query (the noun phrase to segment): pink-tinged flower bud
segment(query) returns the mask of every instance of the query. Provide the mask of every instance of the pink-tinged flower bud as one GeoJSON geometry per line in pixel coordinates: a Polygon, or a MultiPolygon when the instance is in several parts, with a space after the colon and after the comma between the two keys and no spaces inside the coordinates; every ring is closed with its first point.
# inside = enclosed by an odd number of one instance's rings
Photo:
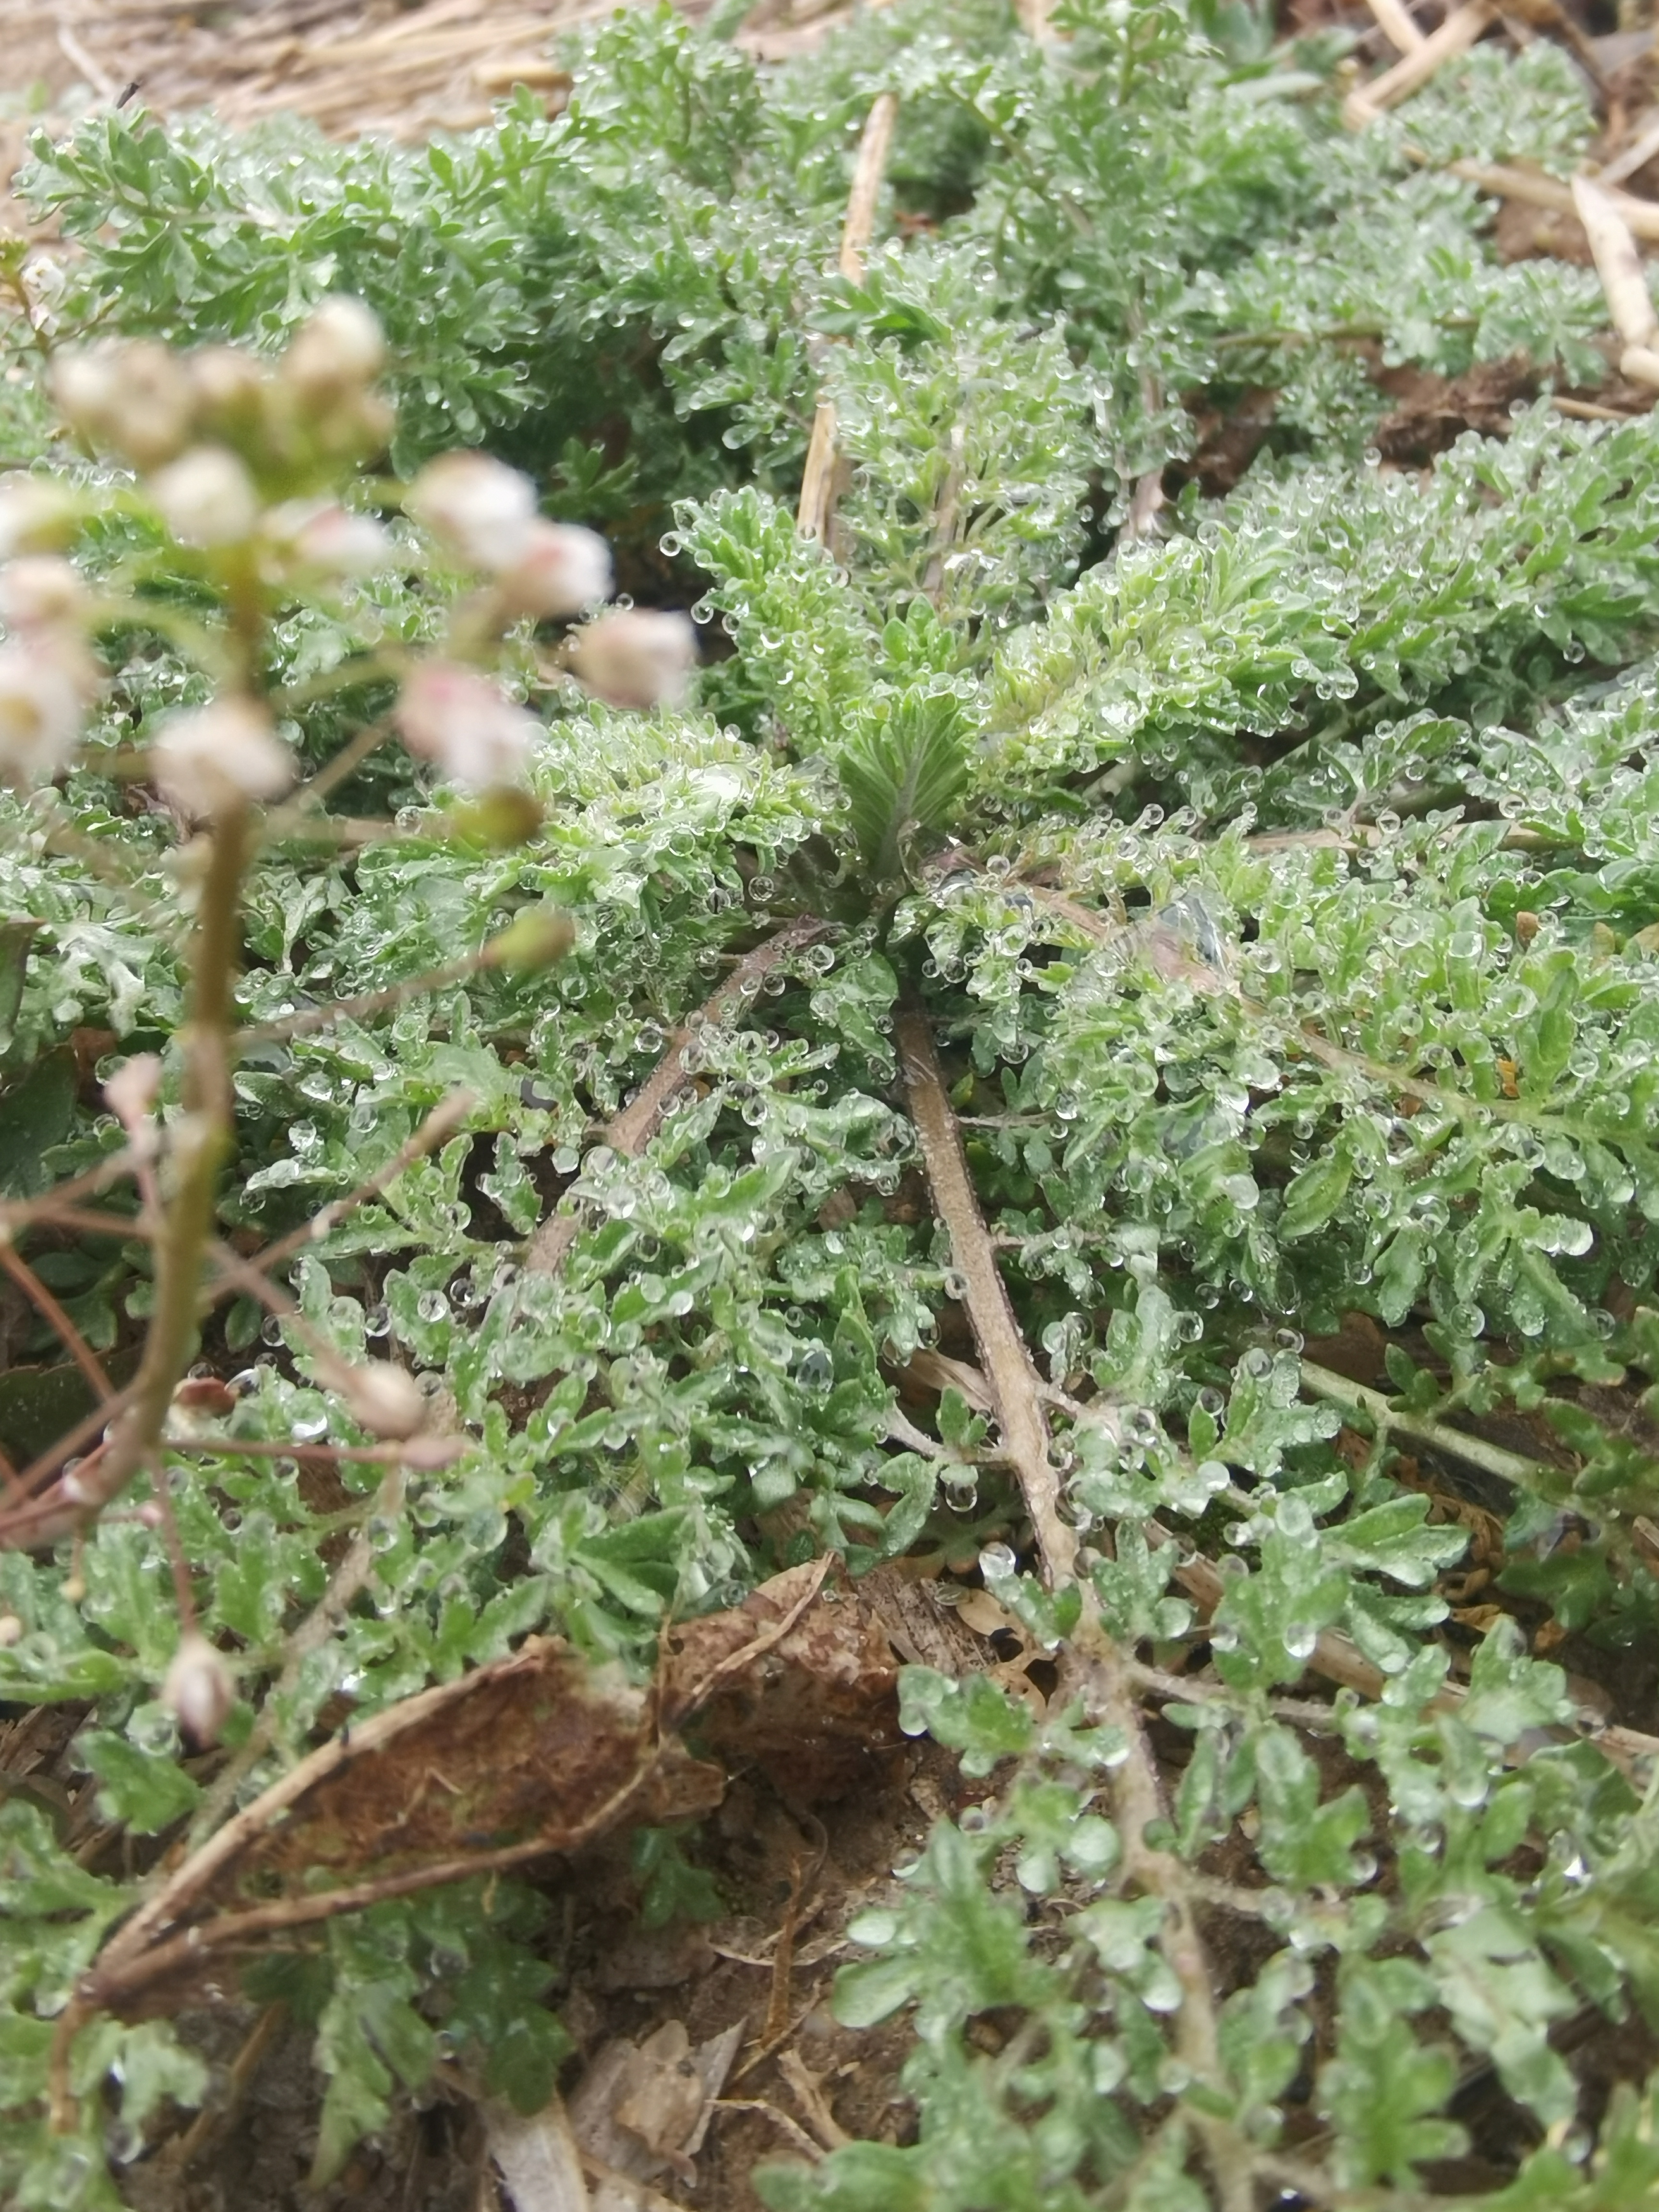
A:
{"type": "Polygon", "coordinates": [[[325,299],[301,326],[283,357],[280,372],[284,381],[305,397],[319,399],[335,396],[351,387],[366,386],[382,372],[386,361],[386,347],[380,325],[370,308],[356,298],[337,295],[325,299]]]}
{"type": "Polygon", "coordinates": [[[499,587],[512,612],[546,619],[568,618],[608,597],[612,586],[612,564],[609,548],[602,538],[584,527],[538,520],[529,525],[513,564],[498,571],[499,587]]]}
{"type": "Polygon", "coordinates": [[[150,750],[155,780],[167,799],[190,818],[211,821],[254,802],[275,799],[290,787],[294,772],[293,755],[275,735],[268,712],[251,700],[225,697],[201,709],[173,717],[164,726],[150,750]]]}
{"type": "Polygon", "coordinates": [[[183,1636],[170,1663],[162,1685],[161,1702],[173,1712],[186,1739],[198,1748],[207,1748],[216,1743],[236,1699],[232,1674],[222,1654],[198,1631],[190,1630],[183,1636]]]}
{"type": "Polygon", "coordinates": [[[9,560],[19,555],[52,552],[70,542],[79,521],[75,499],[66,489],[46,479],[19,474],[0,481],[0,560],[9,560]]]}
{"type": "Polygon", "coordinates": [[[102,1085],[105,1102],[129,1133],[145,1122],[159,1091],[164,1066],[159,1054],[147,1053],[131,1055],[102,1085]]]}
{"type": "Polygon", "coordinates": [[[258,521],[259,502],[252,478],[243,463],[226,447],[199,446],[152,477],[148,487],[152,500],[173,535],[183,544],[206,549],[239,543],[251,536],[258,521]]]}
{"type": "Polygon", "coordinates": [[[476,452],[459,452],[443,455],[424,467],[410,484],[405,501],[406,511],[471,567],[496,574],[508,570],[520,557],[536,516],[534,489],[527,477],[476,452]]]}
{"type": "Polygon", "coordinates": [[[697,658],[695,629],[684,615],[652,611],[618,610],[604,615],[575,635],[569,664],[584,688],[614,707],[644,709],[659,703],[677,704],[682,700],[697,658]]]}
{"type": "Polygon", "coordinates": [[[0,780],[23,789],[46,784],[68,764],[78,738],[84,704],[85,668],[76,653],[65,654],[49,641],[37,637],[0,647],[0,780]]]}
{"type": "Polygon", "coordinates": [[[375,1361],[359,1365],[343,1366],[325,1378],[339,1391],[355,1420],[373,1437],[396,1441],[410,1438],[425,1425],[429,1403],[411,1375],[389,1362],[375,1361]]]}
{"type": "Polygon", "coordinates": [[[513,781],[520,773],[532,745],[542,732],[536,717],[508,701],[497,688],[466,668],[433,659],[422,664],[406,681],[393,715],[408,749],[438,763],[447,778],[474,789],[513,781]]]}
{"type": "Polygon", "coordinates": [[[285,562],[319,575],[356,576],[374,573],[386,567],[395,550],[388,532],[373,517],[352,514],[337,505],[293,501],[266,514],[262,533],[285,562]]]}
{"type": "Polygon", "coordinates": [[[467,1449],[467,1438],[449,1432],[442,1435],[421,1436],[409,1439],[401,1455],[404,1467],[412,1472],[439,1471],[453,1464],[467,1449]]]}
{"type": "Polygon", "coordinates": [[[78,572],[64,559],[52,555],[38,555],[18,559],[0,568],[0,616],[14,629],[38,629],[76,621],[85,611],[88,596],[78,572]]]}
{"type": "Polygon", "coordinates": [[[53,368],[53,392],[69,424],[94,443],[112,447],[140,469],[155,469],[179,454],[188,440],[195,411],[194,396],[182,367],[167,347],[151,340],[100,346],[83,353],[58,355],[53,368]]]}

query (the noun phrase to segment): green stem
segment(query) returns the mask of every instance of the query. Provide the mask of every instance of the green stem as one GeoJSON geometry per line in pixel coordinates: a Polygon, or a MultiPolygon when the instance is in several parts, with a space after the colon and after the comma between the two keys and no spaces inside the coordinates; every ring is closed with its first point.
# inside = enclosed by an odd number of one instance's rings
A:
{"type": "Polygon", "coordinates": [[[1431,1419],[1396,1409],[1384,1395],[1306,1360],[1301,1363],[1302,1384],[1311,1395],[1366,1414],[1381,1435],[1393,1431],[1527,1492],[1547,1494],[1561,1479],[1559,1471],[1431,1419]]]}
{"type": "Polygon", "coordinates": [[[95,1509],[111,1502],[160,1442],[175,1388],[197,1341],[199,1286],[204,1256],[213,1228],[219,1172],[233,1136],[229,1051],[233,988],[239,947],[240,896],[249,835],[246,811],[240,808],[222,817],[213,834],[210,858],[196,920],[191,961],[193,1002],[183,1039],[185,1058],[185,1121],[175,1131],[173,1152],[178,1178],[156,1249],[156,1299],[131,1406],[97,1468],[94,1493],[79,1501],[95,1509]]]}

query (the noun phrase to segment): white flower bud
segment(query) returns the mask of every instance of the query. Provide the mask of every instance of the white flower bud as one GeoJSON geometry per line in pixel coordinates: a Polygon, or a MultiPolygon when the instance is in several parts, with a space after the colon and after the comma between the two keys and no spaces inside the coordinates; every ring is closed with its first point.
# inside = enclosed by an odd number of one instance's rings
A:
{"type": "Polygon", "coordinates": [[[97,444],[109,445],[142,470],[156,468],[179,453],[188,439],[195,410],[194,396],[182,367],[167,347],[151,340],[101,346],[83,353],[58,355],[53,366],[54,394],[70,425],[97,444]]]}
{"type": "Polygon", "coordinates": [[[69,762],[78,739],[83,710],[86,669],[76,653],[63,652],[51,639],[34,637],[0,647],[0,780],[25,789],[49,782],[69,762]]]}
{"type": "Polygon", "coordinates": [[[100,441],[109,437],[120,401],[121,386],[117,349],[106,346],[92,349],[59,352],[52,366],[51,380],[53,395],[69,425],[82,434],[100,441]]]}
{"type": "Polygon", "coordinates": [[[372,517],[353,514],[336,505],[293,501],[267,513],[262,532],[285,562],[319,574],[338,576],[365,575],[386,567],[395,550],[388,532],[372,517]]]}
{"type": "Polygon", "coordinates": [[[234,1683],[225,1658],[204,1636],[192,1628],[183,1636],[169,1665],[161,1689],[161,1702],[175,1714],[185,1737],[198,1749],[214,1745],[235,1702],[234,1683]]]}
{"type": "Polygon", "coordinates": [[[643,709],[659,703],[678,704],[697,659],[695,629],[684,615],[653,611],[618,610],[603,616],[576,635],[570,656],[573,671],[586,689],[612,706],[643,709]]]}
{"type": "Polygon", "coordinates": [[[276,738],[268,712],[250,700],[230,697],[168,720],[150,750],[156,782],[168,801],[191,819],[212,820],[252,802],[275,799],[289,787],[295,769],[290,751],[276,738]]]}
{"type": "Polygon", "coordinates": [[[257,406],[265,392],[265,373],[252,354],[242,354],[240,345],[204,345],[198,352],[186,356],[184,368],[200,405],[214,414],[243,414],[257,406]]]}
{"type": "Polygon", "coordinates": [[[511,568],[520,556],[536,515],[534,488],[528,477],[477,452],[456,452],[441,456],[423,468],[410,483],[405,500],[406,512],[440,538],[469,566],[498,574],[511,568]]]}
{"type": "Polygon", "coordinates": [[[390,1440],[407,1440],[423,1426],[428,1409],[428,1401],[412,1376],[390,1362],[375,1361],[359,1365],[344,1366],[327,1377],[344,1400],[354,1419],[372,1436],[390,1440]]]}
{"type": "Polygon", "coordinates": [[[106,1103],[129,1133],[146,1120],[158,1094],[164,1066],[159,1054],[146,1053],[131,1055],[102,1085],[106,1103]]]}
{"type": "Polygon", "coordinates": [[[258,522],[260,507],[254,483],[243,462],[225,447],[205,446],[194,448],[151,478],[149,487],[151,498],[171,532],[182,544],[204,549],[239,543],[251,535],[258,522]]]}
{"type": "Polygon", "coordinates": [[[597,533],[579,526],[558,524],[538,520],[529,525],[514,562],[498,572],[499,588],[514,612],[544,619],[569,618],[608,597],[612,586],[612,566],[609,547],[597,533]]]}
{"type": "Polygon", "coordinates": [[[324,300],[299,330],[283,358],[281,371],[283,380],[305,396],[316,398],[335,396],[348,388],[368,385],[381,372],[386,362],[385,341],[379,320],[366,305],[356,298],[337,294],[324,300]]]}
{"type": "Polygon", "coordinates": [[[13,629],[35,629],[76,621],[84,611],[88,598],[80,576],[70,562],[58,556],[39,555],[18,559],[0,568],[0,615],[13,629]]]}
{"type": "Polygon", "coordinates": [[[513,781],[520,775],[532,744],[542,733],[536,717],[508,701],[495,686],[464,667],[436,659],[423,662],[404,683],[393,717],[409,750],[438,763],[447,778],[474,789],[513,781]]]}
{"type": "Polygon", "coordinates": [[[21,288],[33,310],[31,318],[36,328],[49,336],[55,334],[59,324],[58,312],[69,285],[68,271],[62,258],[49,251],[33,254],[20,271],[21,288]]]}
{"type": "Polygon", "coordinates": [[[0,481],[0,560],[9,560],[19,555],[53,551],[70,541],[78,520],[75,500],[65,489],[45,478],[18,474],[0,481]]]}
{"type": "Polygon", "coordinates": [[[20,1617],[8,1612],[0,1614],[0,1649],[9,1649],[20,1643],[25,1632],[23,1624],[20,1617]]]}

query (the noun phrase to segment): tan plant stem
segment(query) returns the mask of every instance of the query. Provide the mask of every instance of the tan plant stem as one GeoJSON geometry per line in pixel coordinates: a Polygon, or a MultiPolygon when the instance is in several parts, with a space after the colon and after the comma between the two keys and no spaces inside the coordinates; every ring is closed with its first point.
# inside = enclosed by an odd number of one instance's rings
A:
{"type": "MultiPolygon", "coordinates": [[[[975,1194],[926,1013],[911,1004],[896,1017],[896,1033],[909,1104],[938,1212],[950,1237],[952,1261],[964,1285],[963,1297],[988,1376],[1006,1452],[1021,1485],[1047,1583],[1052,1589],[1074,1580],[1077,1537],[1058,1514],[1058,1481],[1049,1455],[1042,1384],[1013,1312],[975,1194]]],[[[1148,1832],[1168,1817],[1157,1765],[1145,1734],[1138,1698],[1124,1656],[1101,1623],[1091,1589],[1079,1584],[1085,1611],[1061,1664],[1094,1715],[1120,1733],[1128,1754],[1112,1776],[1113,1817],[1122,1844],[1124,1878],[1164,1903],[1159,1947],[1182,1992],[1175,2029],[1176,2051],[1196,2080],[1225,2096],[1212,1978],[1197,1925],[1185,1869],[1176,1856],[1148,1842],[1148,1832]]],[[[1233,2128],[1222,2119],[1194,2112],[1224,2212],[1252,2212],[1255,2193],[1249,2152],[1233,2128]]]]}
{"type": "MultiPolygon", "coordinates": [[[[169,1437],[164,1449],[169,1456],[289,1459],[315,1465],[356,1464],[374,1465],[404,1458],[408,1448],[403,1441],[392,1441],[369,1445],[339,1445],[295,1442],[290,1439],[256,1439],[204,1435],[190,1438],[169,1437]]],[[[465,1447],[466,1439],[458,1437],[443,1440],[453,1445],[457,1456],[465,1447]]],[[[423,1469],[431,1462],[422,1459],[423,1469]]]]}
{"type": "MultiPolygon", "coordinates": [[[[603,1127],[597,1143],[627,1159],[638,1158],[657,1131],[669,1103],[691,1079],[684,1056],[696,1035],[720,1024],[752,993],[763,977],[784,958],[828,933],[829,924],[804,919],[793,923],[742,957],[729,976],[713,993],[696,1018],[679,1026],[672,1033],[653,1073],[633,1100],[603,1127]]],[[[580,1217],[573,1212],[551,1213],[532,1234],[523,1262],[526,1273],[547,1276],[558,1274],[580,1227],[580,1217]]]]}
{"type": "Polygon", "coordinates": [[[143,1149],[130,1144],[90,1169],[61,1184],[38,1199],[0,1201],[0,1228],[9,1233],[33,1220],[61,1218],[65,1205],[81,1196],[99,1194],[133,1173],[139,1159],[154,1155],[154,1146],[143,1149]]]}
{"type": "MultiPolygon", "coordinates": [[[[125,1216],[95,1212],[89,1209],[46,1205],[35,1211],[33,1218],[52,1226],[96,1237],[143,1243],[154,1241],[155,1231],[141,1216],[125,1216]]],[[[0,1217],[0,1235],[5,1232],[4,1217],[0,1217]]]]}
{"type": "MultiPolygon", "coordinates": [[[[390,717],[382,717],[366,725],[279,810],[274,810],[266,820],[262,843],[275,845],[301,827],[307,815],[354,775],[382,744],[392,731],[390,717]]],[[[290,710],[310,695],[310,687],[298,687],[298,693],[281,701],[290,710]]],[[[369,675],[396,672],[390,667],[371,671],[369,675]]]]}
{"type": "MultiPolygon", "coordinates": [[[[898,112],[898,95],[890,92],[878,94],[869,111],[860,145],[844,222],[838,263],[840,274],[850,283],[862,281],[865,252],[873,232],[875,212],[898,112]]],[[[827,544],[833,500],[837,424],[834,403],[821,397],[816,410],[798,507],[798,527],[803,535],[827,544]]]]}
{"type": "Polygon", "coordinates": [[[1057,1476],[1050,1460],[1038,1384],[1000,1270],[972,1182],[926,1013],[909,1006],[899,1013],[895,1029],[909,1108],[939,1217],[950,1238],[952,1267],[963,1280],[963,1297],[994,1400],[1005,1454],[1016,1472],[1034,1531],[1045,1580],[1052,1589],[1073,1580],[1078,1537],[1059,1516],[1057,1476]]]}
{"type": "Polygon", "coordinates": [[[1377,23],[1398,53],[1403,56],[1414,52],[1425,43],[1425,38],[1401,0],[1368,0],[1371,11],[1377,23]]]}
{"type": "Polygon", "coordinates": [[[427,970],[398,984],[303,1010],[278,1020],[247,1027],[237,1032],[234,1041],[239,1049],[254,1042],[281,1042],[313,1034],[343,1018],[356,1018],[389,1011],[499,965],[512,954],[504,932],[473,952],[427,970]]]}
{"type": "Polygon", "coordinates": [[[1581,175],[1571,181],[1573,206],[1589,240],[1613,327],[1626,347],[1651,349],[1659,328],[1639,250],[1613,195],[1581,175]]]}
{"type": "MultiPolygon", "coordinates": [[[[1571,186],[1537,172],[1502,164],[1484,164],[1462,159],[1446,163],[1446,172],[1497,198],[1509,198],[1561,214],[1577,213],[1571,186]]],[[[1633,234],[1652,242],[1659,240],[1659,205],[1598,182],[1598,188],[1633,234]]],[[[1427,165],[1431,158],[1420,149],[1408,146],[1401,149],[1408,159],[1427,165]]]]}
{"type": "Polygon", "coordinates": [[[1619,185],[1644,167],[1659,153],[1659,118],[1656,118],[1617,155],[1600,167],[1595,180],[1606,190],[1619,185]]]}
{"type": "MultiPolygon", "coordinates": [[[[314,1925],[372,1905],[491,1873],[501,1873],[551,1855],[573,1853],[615,1827],[653,1778],[654,1764],[647,1759],[612,1796],[584,1820],[544,1835],[311,1893],[221,1915],[118,1961],[101,1959],[59,2021],[58,2033],[67,2045],[94,2013],[122,2008],[155,1980],[204,1962],[210,1954],[247,1950],[263,1937],[314,1925]]],[[[54,2115],[70,2112],[54,2084],[54,2115]]]]}
{"type": "MultiPolygon", "coordinates": [[[[1510,1751],[1511,1764],[1522,1765],[1532,1750],[1582,1739],[1591,1741],[1613,1764],[1629,1774],[1648,1761],[1659,1759],[1659,1738],[1619,1724],[1602,1726],[1599,1717],[1586,1716],[1583,1727],[1543,1729],[1510,1751]]],[[[1325,1630],[1317,1636],[1314,1650],[1306,1662],[1306,1670],[1373,1702],[1384,1698],[1390,1679],[1340,1631],[1325,1630]]],[[[1206,1620],[1216,1611],[1226,1590],[1226,1581],[1212,1562],[1199,1556],[1184,1561],[1176,1570],[1172,1579],[1193,1598],[1206,1620]]],[[[1425,1711],[1456,1711],[1468,1693],[1461,1682],[1447,1681],[1425,1707],[1425,1711]]],[[[1154,1544],[1176,1543],[1174,1534],[1156,1522],[1146,1524],[1147,1539],[1154,1544]]]]}
{"type": "MultiPolygon", "coordinates": [[[[95,1406],[57,1441],[17,1474],[18,1486],[27,1496],[28,1503],[7,1516],[0,1529],[0,1542],[9,1547],[23,1547],[52,1543],[81,1526],[84,1516],[80,1508],[57,1496],[41,1497],[40,1489],[75,1454],[91,1443],[115,1417],[130,1407],[137,1394],[137,1383],[128,1385],[112,1403],[95,1406]]],[[[82,1466],[89,1468],[94,1453],[82,1466]]]]}

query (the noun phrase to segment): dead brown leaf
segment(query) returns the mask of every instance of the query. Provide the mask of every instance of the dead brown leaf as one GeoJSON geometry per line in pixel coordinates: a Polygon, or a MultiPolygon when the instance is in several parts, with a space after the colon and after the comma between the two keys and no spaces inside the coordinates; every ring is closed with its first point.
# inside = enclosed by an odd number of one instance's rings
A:
{"type": "Polygon", "coordinates": [[[665,1637],[659,1678],[647,1686],[590,1665],[559,1639],[533,1638],[514,1656],[398,1704],[321,1747],[193,1853],[112,1937],[81,1987],[59,2042],[94,2011],[134,2014],[175,2005],[187,1989],[214,1996],[214,1963],[369,1903],[580,1848],[626,1823],[686,1818],[713,1809],[726,1790],[726,1766],[688,1751],[676,1731],[697,1715],[702,1746],[734,1762],[772,1762],[796,1796],[849,1786],[876,1751],[896,1741],[896,1670],[873,1613],[850,1591],[823,1598],[827,1559],[775,1577],[732,1611],[682,1624],[665,1637]]]}
{"type": "MultiPolygon", "coordinates": [[[[571,2098],[570,2118],[576,2142],[585,2154],[630,2180],[648,2182],[669,2169],[684,2184],[696,2181],[695,2156],[706,2134],[711,2106],[725,2083],[744,2030],[741,2021],[694,2048],[682,2021],[667,2021],[640,2045],[617,2038],[599,2051],[571,2098]]],[[[596,2212],[604,2204],[603,2187],[595,2196],[596,2212]]]]}

